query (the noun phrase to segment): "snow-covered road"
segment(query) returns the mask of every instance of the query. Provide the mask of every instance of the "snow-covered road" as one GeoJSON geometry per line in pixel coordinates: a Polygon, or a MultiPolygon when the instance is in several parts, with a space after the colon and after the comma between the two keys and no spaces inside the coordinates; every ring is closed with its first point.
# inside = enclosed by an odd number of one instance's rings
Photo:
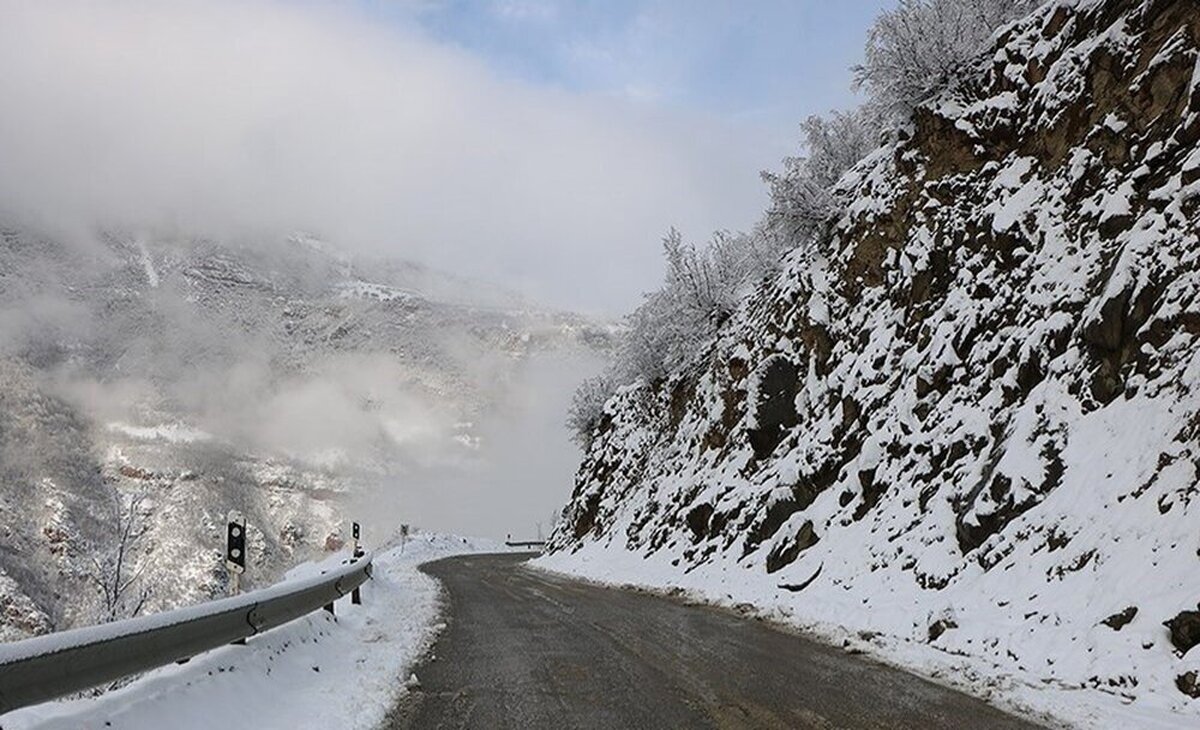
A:
{"type": "MultiPolygon", "coordinates": [[[[436,581],[415,568],[424,561],[462,553],[500,551],[504,547],[492,541],[417,533],[402,547],[388,549],[376,555],[374,579],[363,586],[363,606],[351,606],[348,598],[338,601],[335,618],[321,611],[254,638],[244,646],[226,646],[182,664],[151,671],[128,686],[102,696],[30,707],[0,717],[3,730],[84,730],[117,728],[123,730],[181,730],[244,726],[262,729],[339,728],[351,730],[377,727],[396,700],[409,669],[436,635],[440,589],[436,581]]],[[[319,564],[305,564],[288,574],[292,579],[319,570],[319,564]]]]}

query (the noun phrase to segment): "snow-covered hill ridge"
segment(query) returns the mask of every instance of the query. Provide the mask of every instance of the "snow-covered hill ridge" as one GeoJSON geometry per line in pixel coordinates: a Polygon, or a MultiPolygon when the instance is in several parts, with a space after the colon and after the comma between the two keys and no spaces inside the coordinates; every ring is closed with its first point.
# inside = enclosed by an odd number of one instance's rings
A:
{"type": "Polygon", "coordinates": [[[798,623],[826,625],[975,658],[972,670],[1009,695],[1013,682],[1084,698],[1065,703],[1019,693],[1021,701],[1097,727],[1112,722],[1103,697],[1130,705],[1131,716],[1194,723],[1200,716],[1200,654],[1162,625],[1200,603],[1200,341],[1200,63],[1200,8],[1194,0],[1060,0],[1001,30],[975,73],[916,111],[910,125],[841,179],[839,190],[851,202],[823,242],[791,251],[783,268],[742,303],[707,353],[663,382],[628,385],[607,403],[547,563],[600,576],[605,553],[630,570],[623,580],[703,587],[715,598],[780,606],[798,623]],[[623,554],[648,556],[644,576],[623,554]]]}

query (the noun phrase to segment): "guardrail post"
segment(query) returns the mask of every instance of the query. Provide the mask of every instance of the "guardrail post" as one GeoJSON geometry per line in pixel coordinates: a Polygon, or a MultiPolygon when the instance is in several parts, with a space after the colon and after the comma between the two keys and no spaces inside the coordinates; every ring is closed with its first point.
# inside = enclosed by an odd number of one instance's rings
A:
{"type": "MultiPolygon", "coordinates": [[[[360,532],[360,528],[359,523],[355,522],[353,524],[354,549],[352,554],[355,561],[361,558],[366,553],[361,547],[359,542],[360,532]]],[[[362,605],[360,589],[357,585],[352,591],[351,598],[352,605],[362,605]]]]}
{"type": "MultiPolygon", "coordinates": [[[[227,524],[226,566],[230,577],[230,596],[238,596],[241,591],[241,575],[245,572],[246,558],[246,521],[243,515],[237,510],[232,510],[228,513],[227,524]]],[[[247,645],[244,637],[231,641],[233,645],[247,645]]]]}

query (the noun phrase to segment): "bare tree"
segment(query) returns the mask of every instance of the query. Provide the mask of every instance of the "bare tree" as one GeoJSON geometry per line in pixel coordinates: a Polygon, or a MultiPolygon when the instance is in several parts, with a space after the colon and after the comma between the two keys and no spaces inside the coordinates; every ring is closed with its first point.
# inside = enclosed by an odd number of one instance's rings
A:
{"type": "Polygon", "coordinates": [[[114,495],[112,531],[112,539],[91,557],[91,570],[86,576],[95,588],[101,601],[98,622],[105,623],[139,615],[151,595],[151,588],[140,581],[148,563],[138,555],[140,545],[148,530],[141,508],[146,498],[145,493],[138,492],[125,498],[117,491],[114,495]]]}

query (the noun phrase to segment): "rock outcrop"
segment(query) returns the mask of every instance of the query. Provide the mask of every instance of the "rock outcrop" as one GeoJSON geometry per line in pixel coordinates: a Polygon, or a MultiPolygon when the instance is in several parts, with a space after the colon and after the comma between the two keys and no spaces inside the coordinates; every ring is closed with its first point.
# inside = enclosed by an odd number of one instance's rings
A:
{"type": "Polygon", "coordinates": [[[1053,2],[999,32],[974,73],[916,112],[912,121],[838,183],[850,203],[821,241],[792,250],[782,268],[748,297],[708,350],[665,382],[629,384],[611,399],[551,545],[555,555],[633,553],[684,575],[718,575],[722,585],[780,585],[778,600],[800,619],[886,633],[988,660],[996,671],[1135,699],[1150,691],[1176,694],[1175,678],[1193,667],[1175,656],[1163,622],[1200,600],[1200,489],[1200,7],[1192,0],[1079,0],[1053,2]],[[1136,604],[1118,632],[1098,624],[1136,604]],[[955,631],[949,625],[926,620],[953,608],[955,631]]]}

